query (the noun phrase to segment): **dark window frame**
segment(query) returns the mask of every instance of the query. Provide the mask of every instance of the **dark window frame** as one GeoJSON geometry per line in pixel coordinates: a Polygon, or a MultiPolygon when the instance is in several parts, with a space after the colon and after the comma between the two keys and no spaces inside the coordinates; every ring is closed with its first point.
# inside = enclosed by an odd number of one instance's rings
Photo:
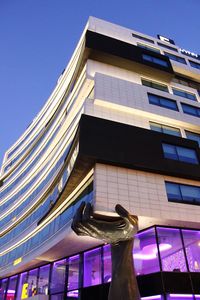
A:
{"type": "Polygon", "coordinates": [[[152,44],[156,44],[155,43],[154,41],[150,39],[139,35],[134,33],[132,33],[132,37],[142,40],[148,42],[152,44]]]}
{"type": "Polygon", "coordinates": [[[185,103],[181,103],[181,108],[182,106],[183,113],[193,116],[200,118],[200,108],[195,106],[190,105],[185,103]],[[187,108],[192,108],[194,111],[194,113],[190,112],[184,111],[184,106],[185,108],[189,107],[187,108]]]}
{"type": "Polygon", "coordinates": [[[169,93],[169,91],[168,86],[157,82],[152,80],[144,79],[146,78],[141,78],[142,85],[145,86],[156,89],[162,91],[169,93]],[[144,82],[148,83],[147,82],[150,84],[145,84],[144,82]],[[162,87],[160,88],[158,87],[162,87]],[[163,90],[162,88],[163,87],[163,90]]]}
{"type": "Polygon", "coordinates": [[[159,132],[164,134],[168,134],[174,136],[182,137],[181,131],[180,129],[176,127],[170,126],[163,124],[151,121],[149,122],[151,130],[154,131],[159,132]],[[175,129],[174,131],[172,130],[171,132],[175,132],[180,133],[180,135],[172,134],[165,132],[165,128],[169,130],[170,133],[170,128],[171,129],[175,129]],[[161,131],[155,130],[152,128],[154,124],[156,125],[154,126],[158,125],[160,125],[156,127],[159,128],[161,129],[161,131]],[[151,126],[152,124],[152,127],[151,126]]]}
{"type": "Polygon", "coordinates": [[[162,148],[164,156],[164,158],[181,162],[188,163],[192,164],[199,165],[199,161],[197,153],[195,149],[187,147],[180,146],[163,142],[162,144],[162,148]],[[191,157],[187,157],[180,154],[181,149],[182,150],[189,150],[191,154],[191,157]],[[174,150],[174,154],[169,154],[171,153],[167,152],[166,147],[170,147],[174,150]]]}
{"type": "Polygon", "coordinates": [[[150,54],[143,53],[142,56],[142,58],[145,62],[149,62],[163,67],[168,68],[169,66],[167,61],[166,61],[161,58],[159,58],[150,54]]]}
{"type": "Polygon", "coordinates": [[[183,90],[180,89],[175,87],[172,87],[172,90],[174,95],[182,97],[193,101],[197,101],[197,99],[196,94],[183,90]],[[176,91],[178,92],[176,95],[176,91]],[[179,93],[182,95],[177,94],[179,93]],[[191,95],[192,97],[190,97],[191,95]],[[191,98],[193,97],[193,99],[191,98]]]}
{"type": "Polygon", "coordinates": [[[166,52],[164,52],[164,55],[170,59],[186,65],[187,65],[187,63],[185,59],[185,58],[179,56],[166,52]]]}
{"type": "Polygon", "coordinates": [[[168,109],[175,111],[179,111],[178,106],[176,101],[168,98],[153,94],[149,93],[146,95],[148,95],[148,99],[150,104],[154,105],[168,109]],[[168,106],[164,104],[164,100],[165,101],[174,105],[174,108],[168,106]],[[152,95],[155,98],[153,99],[157,98],[158,102],[158,103],[153,102],[150,98],[151,98],[152,95]]]}
{"type": "Polygon", "coordinates": [[[192,188],[197,189],[200,191],[200,187],[198,186],[190,185],[179,183],[172,182],[166,181],[165,180],[165,185],[167,196],[169,202],[173,202],[183,204],[196,205],[200,205],[200,198],[198,199],[193,198],[193,202],[191,201],[184,195],[182,189],[181,191],[181,187],[190,187],[192,190],[192,188]],[[176,197],[171,197],[170,199],[170,196],[167,190],[167,184],[169,187],[169,183],[171,185],[177,186],[179,191],[179,197],[175,198],[176,197]]]}

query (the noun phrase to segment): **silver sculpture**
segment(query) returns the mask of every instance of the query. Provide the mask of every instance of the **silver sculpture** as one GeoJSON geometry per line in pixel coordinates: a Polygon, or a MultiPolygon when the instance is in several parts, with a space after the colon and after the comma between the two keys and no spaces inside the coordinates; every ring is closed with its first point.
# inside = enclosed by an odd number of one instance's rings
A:
{"type": "Polygon", "coordinates": [[[112,217],[93,213],[93,208],[90,203],[86,203],[82,202],[75,215],[71,226],[75,233],[80,236],[89,236],[111,244],[112,268],[112,279],[109,291],[108,300],[139,300],[140,296],[133,264],[133,255],[132,255],[134,236],[138,230],[138,217],[134,215],[130,215],[121,205],[117,204],[115,210],[120,217],[112,217]]]}

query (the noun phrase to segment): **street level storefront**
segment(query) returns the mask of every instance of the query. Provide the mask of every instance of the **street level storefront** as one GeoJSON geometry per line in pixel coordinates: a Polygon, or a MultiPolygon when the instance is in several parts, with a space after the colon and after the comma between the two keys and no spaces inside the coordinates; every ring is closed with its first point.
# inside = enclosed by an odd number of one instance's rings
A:
{"type": "MultiPolygon", "coordinates": [[[[169,227],[154,226],[138,233],[134,245],[133,257],[139,286],[142,299],[200,299],[200,230],[169,227]]],[[[109,285],[111,278],[111,254],[109,245],[104,245],[39,267],[10,277],[1,279],[0,300],[17,300],[29,298],[38,295],[49,297],[53,300],[72,299],[92,299],[95,294],[95,299],[106,299],[109,285]]]]}

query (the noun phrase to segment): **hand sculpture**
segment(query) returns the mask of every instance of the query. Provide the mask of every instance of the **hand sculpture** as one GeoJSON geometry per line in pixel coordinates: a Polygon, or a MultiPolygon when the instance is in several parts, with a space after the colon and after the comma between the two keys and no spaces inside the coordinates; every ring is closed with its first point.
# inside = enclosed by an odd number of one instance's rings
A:
{"type": "Polygon", "coordinates": [[[99,239],[111,244],[112,264],[112,280],[109,292],[108,300],[139,300],[140,298],[137,282],[134,272],[132,251],[133,247],[133,238],[138,229],[138,220],[137,216],[131,215],[119,204],[116,205],[115,210],[120,217],[112,217],[93,213],[93,209],[90,203],[86,204],[82,202],[75,215],[71,226],[77,235],[88,236],[99,239]]]}

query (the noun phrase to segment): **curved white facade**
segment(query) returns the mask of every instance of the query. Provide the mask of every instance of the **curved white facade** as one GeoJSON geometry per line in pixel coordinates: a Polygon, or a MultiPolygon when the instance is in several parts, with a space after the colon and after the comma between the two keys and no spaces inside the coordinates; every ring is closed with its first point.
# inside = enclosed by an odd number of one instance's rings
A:
{"type": "MultiPolygon", "coordinates": [[[[0,277],[6,277],[22,271],[92,247],[100,242],[87,238],[76,238],[70,228],[70,222],[81,200],[94,202],[96,210],[106,213],[112,212],[116,203],[120,203],[139,216],[141,229],[157,224],[183,226],[199,228],[200,210],[200,184],[196,173],[193,177],[186,171],[188,161],[184,161],[186,167],[180,165],[180,176],[173,171],[169,172],[125,165],[97,158],[84,174],[72,180],[71,174],[78,168],[77,157],[79,157],[79,140],[78,136],[81,116],[87,115],[116,122],[163,133],[163,139],[170,134],[183,139],[189,138],[200,143],[200,61],[182,54],[177,46],[168,44],[159,40],[95,18],[90,18],[76,49],[68,65],[47,102],[25,132],[10,149],[6,152],[1,170],[0,205],[0,277]],[[113,41],[120,41],[124,47],[135,46],[138,58],[129,59],[125,52],[119,49],[119,56],[110,48],[103,50],[98,42],[93,47],[87,35],[88,31],[96,34],[96,38],[109,38],[113,41]],[[166,182],[187,186],[196,187],[196,203],[191,203],[182,201],[170,201],[166,182]]],[[[154,155],[145,148],[146,156],[154,155]]],[[[197,160],[199,165],[199,153],[197,153],[197,160]]]]}

